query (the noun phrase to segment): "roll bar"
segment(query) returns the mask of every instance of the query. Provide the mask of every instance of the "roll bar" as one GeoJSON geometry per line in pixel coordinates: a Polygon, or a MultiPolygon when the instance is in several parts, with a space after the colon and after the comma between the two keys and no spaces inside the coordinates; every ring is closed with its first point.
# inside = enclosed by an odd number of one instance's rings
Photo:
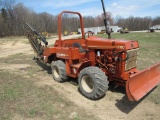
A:
{"type": "Polygon", "coordinates": [[[84,27],[82,15],[78,12],[68,11],[62,11],[58,16],[58,35],[60,42],[62,39],[61,40],[62,28],[62,15],[65,13],[73,14],[77,14],[78,15],[80,19],[80,23],[82,35],[82,38],[85,39],[84,32],[84,27]]]}

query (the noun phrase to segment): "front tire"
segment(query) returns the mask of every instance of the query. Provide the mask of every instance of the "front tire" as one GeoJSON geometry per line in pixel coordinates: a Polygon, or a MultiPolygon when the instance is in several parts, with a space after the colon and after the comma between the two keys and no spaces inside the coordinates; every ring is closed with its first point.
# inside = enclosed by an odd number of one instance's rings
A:
{"type": "Polygon", "coordinates": [[[51,63],[52,73],[53,79],[58,82],[63,82],[67,81],[68,77],[66,74],[66,66],[64,62],[60,60],[56,60],[58,61],[54,61],[51,63]]]}
{"type": "Polygon", "coordinates": [[[88,67],[86,68],[85,68],[80,72],[78,80],[79,82],[79,90],[81,91],[82,95],[83,95],[87,98],[94,100],[96,100],[102,98],[105,94],[108,89],[108,83],[109,83],[107,79],[107,77],[103,71],[97,67],[88,67]]]}

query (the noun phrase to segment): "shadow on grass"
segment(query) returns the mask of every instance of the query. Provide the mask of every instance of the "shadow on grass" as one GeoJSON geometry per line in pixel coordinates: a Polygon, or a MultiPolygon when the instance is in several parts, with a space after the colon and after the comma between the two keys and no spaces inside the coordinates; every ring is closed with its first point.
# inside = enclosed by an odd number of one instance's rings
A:
{"type": "Polygon", "coordinates": [[[78,86],[78,79],[76,78],[72,78],[70,77],[68,81],[66,81],[75,86],[78,86]]]}
{"type": "Polygon", "coordinates": [[[133,101],[129,101],[127,95],[126,95],[121,98],[123,99],[117,100],[116,101],[115,106],[121,111],[127,114],[131,112],[142,100],[138,101],[139,102],[133,101]]]}
{"type": "MultiPolygon", "coordinates": [[[[48,74],[52,74],[51,66],[47,64],[46,64],[43,62],[39,60],[35,60],[35,61],[37,64],[39,66],[43,69],[38,71],[47,71],[48,74]]],[[[66,81],[76,86],[78,85],[78,79],[72,78],[70,77],[68,81],[66,81]]]]}
{"type": "MultiPolygon", "coordinates": [[[[123,93],[126,95],[121,98],[123,99],[117,100],[116,101],[115,106],[121,111],[127,114],[129,113],[140,103],[155,89],[158,87],[155,87],[155,88],[151,90],[148,94],[138,101],[129,101],[128,97],[127,96],[124,91],[125,91],[124,89],[123,93]]],[[[118,90],[119,93],[121,90],[118,90]]]]}
{"type": "Polygon", "coordinates": [[[127,114],[133,110],[140,102],[137,102],[133,101],[135,102],[129,101],[129,100],[126,94],[125,87],[119,86],[110,85],[109,91],[110,90],[112,92],[125,94],[124,95],[122,98],[123,99],[118,100],[117,98],[115,105],[119,110],[127,114]]]}
{"type": "Polygon", "coordinates": [[[47,71],[48,74],[52,74],[50,65],[45,64],[45,63],[39,60],[35,60],[35,61],[37,64],[38,65],[43,69],[38,71],[47,71]]]}

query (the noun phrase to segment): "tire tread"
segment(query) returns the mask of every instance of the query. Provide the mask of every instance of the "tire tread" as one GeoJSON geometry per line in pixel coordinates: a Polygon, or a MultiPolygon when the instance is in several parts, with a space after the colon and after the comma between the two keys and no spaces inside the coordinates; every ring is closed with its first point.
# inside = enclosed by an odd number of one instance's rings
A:
{"type": "Polygon", "coordinates": [[[107,77],[103,71],[97,67],[86,67],[88,68],[84,68],[83,71],[82,69],[79,75],[79,84],[81,80],[80,80],[83,75],[84,74],[88,73],[94,77],[94,80],[96,84],[96,92],[91,96],[85,93],[85,90],[84,92],[80,86],[80,89],[81,91],[84,96],[90,99],[97,100],[95,99],[99,99],[104,96],[106,92],[108,89],[108,83],[109,83],[107,79],[107,77]]]}

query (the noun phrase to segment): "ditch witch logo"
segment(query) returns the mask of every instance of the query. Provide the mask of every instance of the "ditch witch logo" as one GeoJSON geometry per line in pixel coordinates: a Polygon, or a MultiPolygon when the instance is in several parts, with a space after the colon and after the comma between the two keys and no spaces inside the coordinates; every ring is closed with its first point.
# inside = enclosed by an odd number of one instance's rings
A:
{"type": "Polygon", "coordinates": [[[62,53],[57,53],[56,56],[59,57],[68,57],[70,56],[62,53]]]}

